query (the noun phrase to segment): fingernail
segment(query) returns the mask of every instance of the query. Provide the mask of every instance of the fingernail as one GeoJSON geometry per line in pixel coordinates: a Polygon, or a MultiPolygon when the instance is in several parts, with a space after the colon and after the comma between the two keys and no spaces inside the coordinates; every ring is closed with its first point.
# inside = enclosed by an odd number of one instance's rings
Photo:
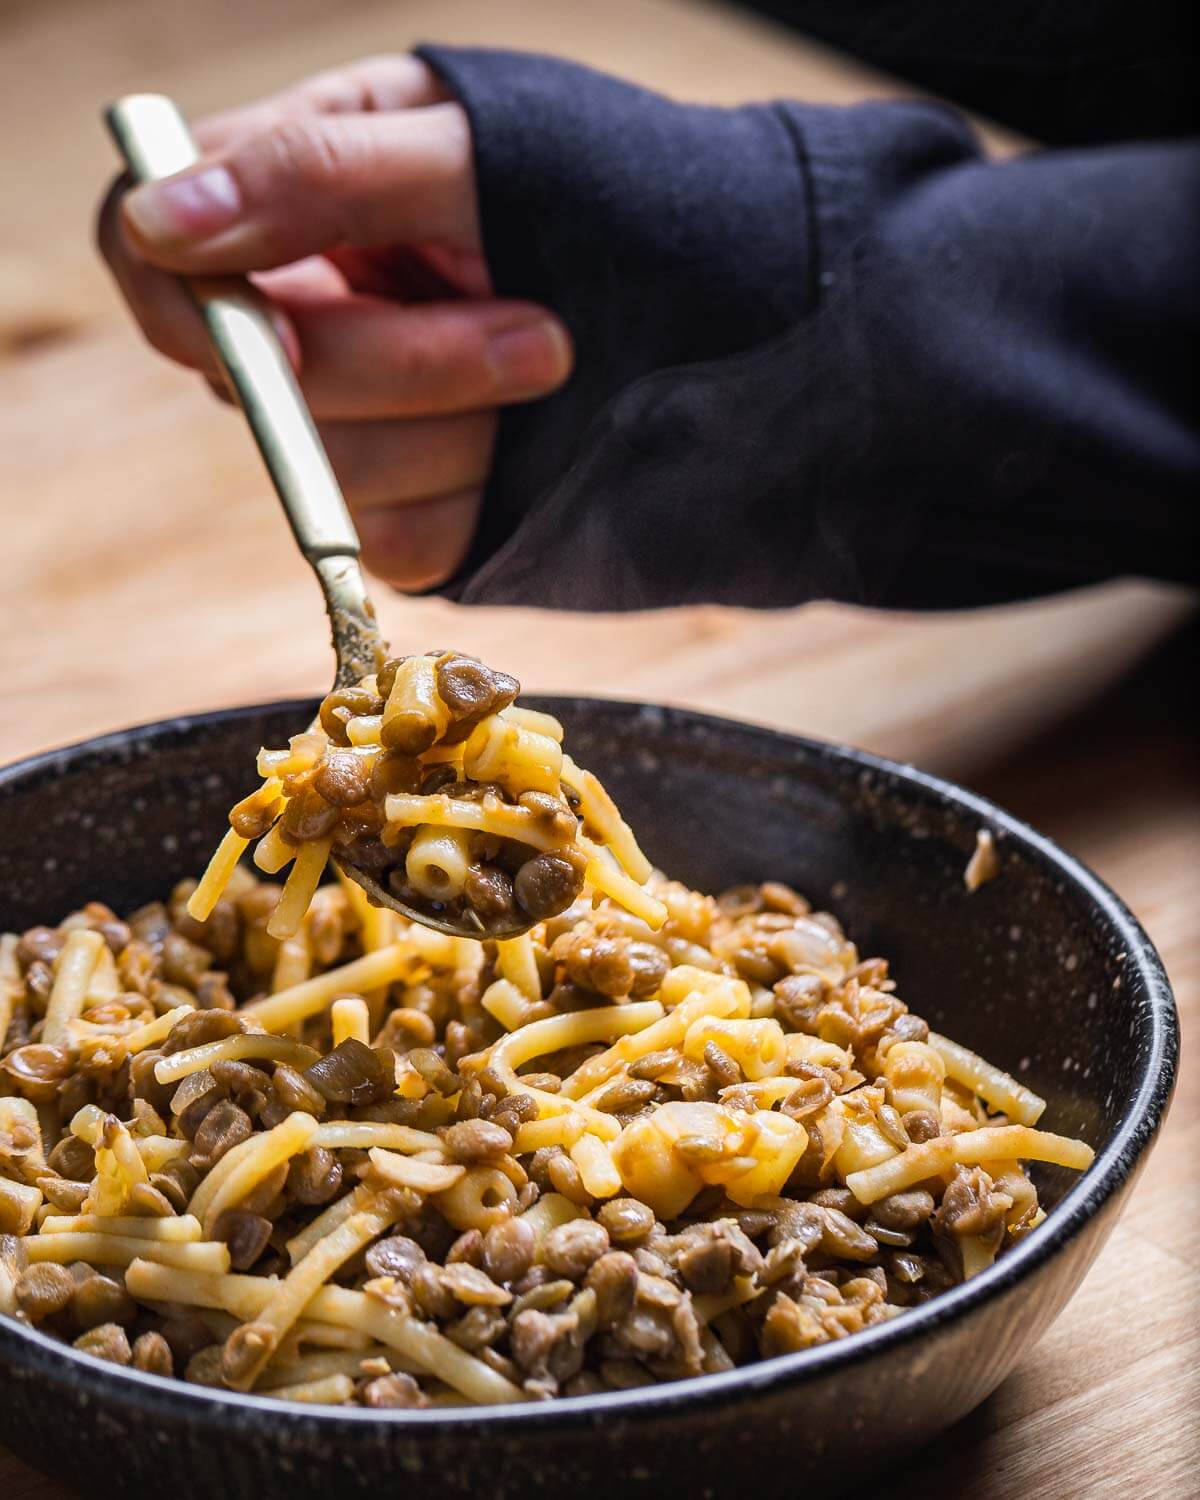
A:
{"type": "Polygon", "coordinates": [[[125,198],[124,211],[140,235],[149,241],[170,242],[205,240],[230,227],[240,215],[242,206],[236,181],[226,167],[217,165],[156,183],[143,184],[125,198]]]}
{"type": "Polygon", "coordinates": [[[507,392],[544,390],[560,383],[570,366],[570,348],[564,331],[556,321],[545,317],[494,332],[488,340],[488,357],[498,384],[507,392]]]}

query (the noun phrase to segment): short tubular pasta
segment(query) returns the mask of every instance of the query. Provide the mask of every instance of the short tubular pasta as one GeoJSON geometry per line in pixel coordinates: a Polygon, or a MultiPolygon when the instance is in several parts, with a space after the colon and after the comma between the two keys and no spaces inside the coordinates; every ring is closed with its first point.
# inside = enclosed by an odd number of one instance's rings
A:
{"type": "Polygon", "coordinates": [[[196,921],[206,921],[228,883],[235,867],[249,845],[249,841],[230,828],[223,837],[188,902],[188,912],[196,921]]]}
{"type": "Polygon", "coordinates": [[[506,1174],[495,1167],[475,1167],[464,1173],[457,1182],[436,1194],[436,1202],[439,1210],[449,1224],[459,1231],[478,1230],[482,1232],[509,1218],[517,1199],[517,1191],[506,1174]]]}
{"type": "Polygon", "coordinates": [[[579,796],[580,812],[591,835],[610,848],[627,876],[643,885],[651,874],[651,866],[638,845],[632,830],[622,817],[615,803],[594,774],[580,768],[568,757],[564,756],[562,762],[563,780],[579,796]]]}
{"type": "Polygon", "coordinates": [[[527,845],[549,853],[565,848],[569,840],[526,807],[512,806],[487,795],[477,800],[469,800],[438,793],[426,795],[398,793],[386,798],[385,814],[389,830],[426,827],[459,829],[527,845]]]}
{"type": "Polygon", "coordinates": [[[290,1260],[293,1265],[303,1258],[318,1242],[337,1228],[351,1216],[365,1207],[371,1196],[371,1191],[364,1186],[360,1186],[334,1202],[308,1223],[302,1231],[286,1241],[285,1247],[290,1260]]]}
{"type": "Polygon", "coordinates": [[[394,1186],[408,1188],[423,1193],[443,1192],[453,1188],[465,1175],[467,1170],[462,1164],[449,1164],[444,1161],[432,1162],[418,1158],[389,1152],[381,1148],[371,1148],[370,1160],[376,1174],[381,1180],[394,1186]]]}
{"type": "Polygon", "coordinates": [[[350,1400],[355,1390],[355,1383],[349,1374],[336,1372],[331,1374],[294,1383],[275,1386],[261,1393],[279,1400],[286,1400],[308,1404],[342,1405],[350,1400]]]}
{"type": "Polygon", "coordinates": [[[555,795],[559,793],[563,757],[560,743],[551,737],[495,715],[483,721],[472,734],[465,747],[463,761],[464,771],[474,781],[499,783],[514,797],[526,791],[537,791],[555,795]]]}
{"type": "Polygon", "coordinates": [[[103,1233],[45,1233],[28,1237],[23,1241],[26,1257],[33,1263],[52,1261],[66,1265],[80,1262],[109,1267],[127,1267],[137,1258],[151,1258],[161,1265],[211,1272],[224,1272],[230,1268],[229,1247],[222,1242],[153,1240],[140,1236],[126,1236],[103,1233]]]}
{"type": "Polygon", "coordinates": [[[371,1029],[369,1009],[365,1000],[360,997],[352,996],[334,1001],[331,1007],[332,1040],[335,1047],[347,1039],[353,1039],[365,1045],[369,1042],[371,1029]]]}
{"type": "Polygon", "coordinates": [[[294,860],[297,852],[297,847],[284,839],[280,826],[276,824],[259,840],[254,853],[253,862],[263,873],[273,875],[278,873],[294,860]]]}
{"type": "Polygon", "coordinates": [[[542,998],[542,986],[536,955],[531,937],[526,933],[510,940],[497,942],[496,971],[501,978],[508,981],[530,1002],[536,1002],[542,998]]]}
{"type": "Polygon", "coordinates": [[[69,1023],[78,1015],[83,1006],[94,969],[105,946],[103,937],[97,932],[84,929],[70,932],[59,958],[54,982],[47,1004],[42,1030],[42,1043],[49,1046],[62,1046],[67,1044],[69,1023]]]}
{"type": "Polygon", "coordinates": [[[25,991],[18,955],[19,937],[14,933],[2,933],[0,937],[0,1049],[6,1040],[14,1009],[23,1000],[25,991]]]}
{"type": "Polygon", "coordinates": [[[526,1019],[530,1003],[517,987],[507,979],[501,978],[493,982],[480,998],[481,1007],[497,1020],[507,1031],[516,1030],[526,1019]]]}
{"type": "Polygon", "coordinates": [[[903,1114],[922,1109],[940,1120],[942,1087],[947,1070],[941,1054],[933,1047],[922,1043],[901,1041],[892,1045],[884,1057],[884,1071],[892,1104],[903,1114]]]}
{"type": "Polygon", "coordinates": [[[1045,1109],[1045,1101],[1009,1075],[960,1044],[931,1031],[928,1044],[942,1060],[947,1076],[974,1092],[992,1109],[1004,1112],[1015,1124],[1035,1125],[1045,1109]]]}
{"type": "Polygon", "coordinates": [[[303,921],[293,934],[280,943],[272,975],[271,988],[274,993],[292,988],[308,979],[311,975],[313,963],[312,945],[303,921]]]}
{"type": "Polygon", "coordinates": [[[399,1202],[385,1195],[372,1195],[339,1226],[317,1241],[277,1286],[255,1317],[233,1332],[226,1341],[223,1363],[226,1384],[237,1391],[251,1388],[285,1333],[293,1326],[315,1293],[345,1261],[379,1235],[400,1215],[399,1202]]]}
{"type": "Polygon", "coordinates": [[[395,670],[391,689],[381,714],[381,743],[413,756],[429,749],[448,727],[449,713],[437,690],[435,659],[428,656],[412,656],[400,662],[395,670]]]}
{"type": "Polygon", "coordinates": [[[42,1234],[67,1233],[104,1233],[165,1242],[198,1242],[202,1238],[201,1225],[193,1215],[174,1215],[163,1218],[151,1218],[135,1216],[103,1216],[91,1214],[75,1215],[49,1215],[42,1219],[40,1229],[42,1234]]]}
{"type": "Polygon", "coordinates": [[[406,856],[405,869],[410,884],[419,893],[434,902],[449,902],[460,896],[465,885],[470,864],[470,840],[466,830],[428,826],[419,829],[406,856]]]}
{"type": "Polygon", "coordinates": [[[326,1009],[339,994],[391,983],[413,965],[413,952],[406,945],[398,943],[390,947],[371,952],[356,960],[246,1007],[245,1014],[265,1030],[278,1031],[316,1015],[326,1009]]]}
{"type": "MultiPolygon", "coordinates": [[[[553,740],[561,745],[564,738],[564,731],[561,722],[553,715],[519,706],[513,705],[500,711],[498,718],[553,740]]],[[[564,769],[567,763],[564,756],[564,769]]]]}
{"type": "MultiPolygon", "coordinates": [[[[276,1394],[286,1386],[299,1382],[317,1381],[339,1374],[355,1379],[361,1377],[363,1360],[383,1360],[389,1369],[404,1368],[406,1362],[383,1345],[377,1344],[352,1350],[331,1349],[303,1355],[291,1354],[286,1346],[288,1341],[283,1339],[279,1350],[264,1370],[256,1387],[261,1394],[276,1394]]],[[[299,1321],[292,1332],[304,1325],[299,1321]]]]}
{"type": "Polygon", "coordinates": [[[367,1150],[378,1148],[394,1152],[420,1153],[439,1152],[441,1143],[435,1134],[388,1122],[349,1121],[332,1121],[318,1125],[309,1138],[309,1144],[327,1149],[348,1149],[367,1150]]]}
{"type": "Polygon", "coordinates": [[[332,844],[332,839],[316,839],[301,845],[275,911],[267,925],[269,935],[282,939],[290,938],[297,929],[312,900],[328,860],[332,844]]]}
{"type": "Polygon", "coordinates": [[[0,1177],[0,1233],[20,1236],[29,1233],[34,1223],[37,1212],[43,1201],[43,1193],[38,1187],[0,1177]]]}
{"type": "Polygon", "coordinates": [[[597,893],[612,900],[646,922],[651,929],[658,930],[666,920],[667,910],[663,903],[633,880],[614,862],[610,863],[601,851],[589,858],[585,870],[585,882],[597,893]]]}
{"type": "Polygon", "coordinates": [[[125,1033],[122,1037],[123,1045],[127,1054],[132,1056],[166,1039],[177,1022],[194,1009],[192,1005],[179,1005],[152,1020],[125,1033]]]}
{"type": "Polygon", "coordinates": [[[584,1188],[592,1197],[601,1200],[617,1195],[622,1190],[622,1179],[613,1159],[610,1148],[593,1134],[583,1131],[569,1149],[569,1154],[579,1171],[584,1188]]]}
{"type": "Polygon", "coordinates": [[[154,1071],[157,1082],[164,1084],[177,1081],[192,1073],[202,1071],[221,1061],[267,1060],[287,1063],[294,1067],[305,1068],[318,1060],[320,1054],[310,1047],[293,1039],[268,1033],[248,1032],[175,1053],[156,1061],[154,1071]]]}
{"type": "Polygon", "coordinates": [[[550,1192],[542,1195],[536,1203],[521,1215],[522,1222],[533,1231],[536,1246],[540,1247],[550,1232],[564,1224],[588,1217],[587,1210],[559,1193],[550,1192]]]}
{"type": "Polygon", "coordinates": [[[134,1137],[134,1144],[146,1167],[148,1173],[160,1171],[171,1162],[187,1155],[190,1149],[188,1141],[160,1135],[139,1136],[134,1137]]]}
{"type": "MultiPolygon", "coordinates": [[[[189,1205],[190,1211],[200,1218],[206,1232],[210,1232],[224,1210],[236,1206],[274,1169],[305,1149],[317,1126],[317,1121],[301,1110],[291,1114],[277,1126],[259,1136],[253,1136],[233,1150],[240,1153],[231,1163],[226,1172],[217,1177],[217,1168],[201,1183],[189,1205]]],[[[218,1168],[235,1156],[232,1150],[217,1164],[218,1168]]]]}
{"type": "Polygon", "coordinates": [[[732,1019],[705,1015],[692,1022],[684,1037],[683,1047],[684,1055],[696,1061],[703,1061],[707,1045],[714,1043],[739,1066],[747,1080],[754,1081],[774,1076],[783,1070],[787,1060],[786,1040],[781,1026],[772,1019],[732,1019]]]}
{"type": "Polygon", "coordinates": [[[986,1164],[990,1162],[1010,1162],[1022,1159],[1047,1162],[1081,1171],[1091,1164],[1094,1153],[1084,1142],[1023,1126],[1001,1126],[973,1130],[915,1145],[884,1162],[847,1175],[846,1184],[860,1201],[869,1204],[959,1164],[986,1164]]]}

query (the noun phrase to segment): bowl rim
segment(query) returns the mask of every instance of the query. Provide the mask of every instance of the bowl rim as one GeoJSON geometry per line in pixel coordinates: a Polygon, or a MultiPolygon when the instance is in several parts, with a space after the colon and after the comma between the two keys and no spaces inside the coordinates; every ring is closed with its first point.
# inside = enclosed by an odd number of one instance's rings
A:
{"type": "MultiPolygon", "coordinates": [[[[1111,1137],[1038,1229],[989,1268],[903,1314],[847,1338],[738,1368],[629,1390],[508,1405],[402,1410],[298,1405],[259,1394],[241,1394],[114,1366],[11,1319],[0,1317],[0,1343],[26,1355],[23,1365],[5,1356],[12,1373],[26,1379],[40,1375],[87,1389],[110,1405],[116,1398],[189,1417],[196,1422],[280,1417],[324,1431],[381,1425],[418,1435],[462,1435],[462,1428],[549,1431],[616,1421],[650,1420],[681,1407],[727,1406],[778,1387],[805,1383],[937,1332],[1008,1292],[1059,1254],[1130,1180],[1163,1123],[1173,1092],[1179,1057],[1179,1022],[1169,979],[1154,944],[1124,902],[1088,867],[1023,821],[981,796],[929,772],[870,752],[748,721],[687,709],[615,698],[533,693],[522,695],[551,711],[596,710],[631,718],[645,715],[727,736],[768,737],[819,763],[870,773],[930,804],[950,805],[1020,846],[1078,891],[1122,945],[1127,983],[1135,974],[1142,982],[1138,1089],[1111,1137]]],[[[8,788],[64,771],[91,755],[104,756],[154,739],[180,737],[279,712],[312,713],[315,697],[236,706],[148,722],[40,752],[0,768],[0,804],[8,788]]]]}

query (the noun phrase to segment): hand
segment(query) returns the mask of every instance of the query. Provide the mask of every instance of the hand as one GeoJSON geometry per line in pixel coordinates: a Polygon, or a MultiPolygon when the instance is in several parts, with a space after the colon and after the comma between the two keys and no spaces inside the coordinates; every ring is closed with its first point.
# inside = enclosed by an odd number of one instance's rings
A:
{"type": "Polygon", "coordinates": [[[101,209],[98,230],[100,248],[150,343],[164,354],[203,373],[222,396],[224,387],[198,314],[173,274],[253,273],[291,358],[357,522],[368,567],[399,587],[418,590],[444,581],[460,564],[473,534],[494,445],[499,406],[549,393],[570,374],[571,350],[567,332],[553,315],[536,305],[493,297],[482,249],[468,117],[421,61],[400,56],[373,58],[311,79],[272,99],[202,121],[195,128],[205,161],[168,181],[131,188],[126,178],[114,183],[101,209]]]}

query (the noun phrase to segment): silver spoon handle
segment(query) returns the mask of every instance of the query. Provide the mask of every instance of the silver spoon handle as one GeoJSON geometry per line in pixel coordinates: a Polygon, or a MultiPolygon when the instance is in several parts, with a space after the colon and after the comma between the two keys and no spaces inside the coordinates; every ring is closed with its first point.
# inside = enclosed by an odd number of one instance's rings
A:
{"type": "MultiPolygon", "coordinates": [[[[203,316],[215,355],[246,417],[303,555],[317,572],[330,610],[339,662],[339,681],[374,670],[370,636],[377,633],[357,560],[361,545],[337,480],[285,352],[249,283],[239,277],[190,280],[187,284],[203,316]]],[[[201,157],[183,115],[171,99],[161,95],[139,94],[123,97],[107,109],[104,118],[133,177],[140,183],[168,177],[195,165],[201,157]]]]}

